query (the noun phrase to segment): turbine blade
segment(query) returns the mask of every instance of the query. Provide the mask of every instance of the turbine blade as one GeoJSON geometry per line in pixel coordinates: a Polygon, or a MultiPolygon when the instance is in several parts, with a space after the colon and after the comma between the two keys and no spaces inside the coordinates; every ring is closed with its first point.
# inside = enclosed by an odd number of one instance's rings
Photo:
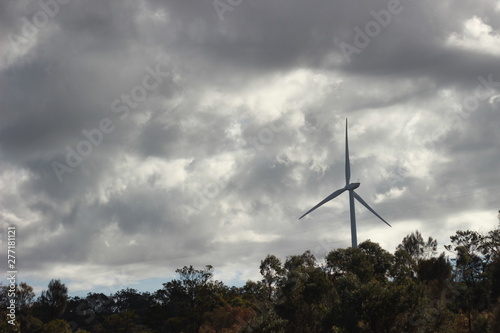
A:
{"type": "Polygon", "coordinates": [[[304,214],[298,219],[300,219],[302,218],[311,212],[324,204],[329,201],[333,199],[342,193],[347,189],[343,188],[334,192],[327,197],[319,203],[304,214]]]}
{"type": "Polygon", "coordinates": [[[388,226],[393,227],[387,222],[371,208],[357,193],[353,191],[354,197],[364,206],[375,215],[385,223],[386,223],[388,226]]]}
{"type": "Polygon", "coordinates": [[[350,162],[349,158],[348,141],[348,121],[346,117],[346,143],[345,162],[345,169],[346,185],[348,185],[350,181],[350,162]]]}

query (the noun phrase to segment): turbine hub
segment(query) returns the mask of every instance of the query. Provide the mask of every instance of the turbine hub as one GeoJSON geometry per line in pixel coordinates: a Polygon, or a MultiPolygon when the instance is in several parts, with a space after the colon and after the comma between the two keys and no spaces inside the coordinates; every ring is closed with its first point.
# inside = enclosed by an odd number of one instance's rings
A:
{"type": "Polygon", "coordinates": [[[347,190],[353,190],[359,187],[360,185],[360,183],[351,183],[345,186],[346,191],[347,190]]]}

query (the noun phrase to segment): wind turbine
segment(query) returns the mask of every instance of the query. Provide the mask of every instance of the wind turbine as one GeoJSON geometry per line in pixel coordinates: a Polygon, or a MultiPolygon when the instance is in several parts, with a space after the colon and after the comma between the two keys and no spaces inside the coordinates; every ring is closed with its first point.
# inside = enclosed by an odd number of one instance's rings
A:
{"type": "Polygon", "coordinates": [[[300,217],[299,219],[301,219],[308,214],[324,204],[338,196],[345,191],[349,191],[350,210],[351,230],[352,247],[355,248],[357,247],[356,218],[355,217],[355,205],[354,198],[385,223],[389,226],[393,227],[387,222],[368,205],[354,190],[360,186],[360,183],[350,183],[350,164],[349,160],[348,139],[348,122],[346,117],[346,144],[345,171],[346,183],[345,187],[337,190],[328,196],[323,200],[300,217]]]}

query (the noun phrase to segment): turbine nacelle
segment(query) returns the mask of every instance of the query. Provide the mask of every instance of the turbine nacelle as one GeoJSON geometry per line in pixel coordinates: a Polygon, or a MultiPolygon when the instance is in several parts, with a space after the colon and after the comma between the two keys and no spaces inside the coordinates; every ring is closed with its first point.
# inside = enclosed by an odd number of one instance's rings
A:
{"type": "Polygon", "coordinates": [[[351,183],[347,185],[343,188],[346,190],[353,190],[359,187],[360,185],[360,183],[351,183]]]}

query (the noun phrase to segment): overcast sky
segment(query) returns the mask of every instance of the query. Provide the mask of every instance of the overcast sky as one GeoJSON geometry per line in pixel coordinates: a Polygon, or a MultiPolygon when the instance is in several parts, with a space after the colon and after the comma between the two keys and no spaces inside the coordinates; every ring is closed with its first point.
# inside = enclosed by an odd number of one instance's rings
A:
{"type": "Polygon", "coordinates": [[[2,225],[2,248],[6,248],[6,227],[17,226],[18,278],[42,290],[51,278],[59,278],[74,293],[105,288],[112,291],[126,287],[155,291],[185,265],[214,265],[216,278],[232,286],[259,279],[259,263],[268,253],[283,258],[310,249],[319,259],[332,249],[351,246],[348,195],[344,194],[299,221],[298,217],[332,192],[344,186],[345,121],[348,117],[352,180],[361,182],[357,193],[394,227],[390,228],[360,205],[356,206],[359,243],[369,238],[392,253],[404,236],[417,229],[438,240],[440,252],[456,230],[471,228],[485,233],[498,225],[500,141],[500,1],[320,0],[216,0],[162,1],[6,0],[0,2],[0,218],[2,225]]]}

